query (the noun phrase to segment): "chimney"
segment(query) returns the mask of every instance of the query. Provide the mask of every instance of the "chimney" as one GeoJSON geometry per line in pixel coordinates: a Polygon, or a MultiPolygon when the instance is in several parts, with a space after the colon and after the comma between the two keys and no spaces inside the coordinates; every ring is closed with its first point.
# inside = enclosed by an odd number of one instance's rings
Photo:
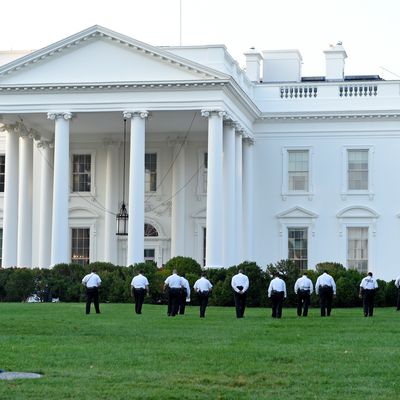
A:
{"type": "Polygon", "coordinates": [[[260,81],[260,76],[261,62],[262,58],[261,54],[253,47],[251,48],[250,48],[248,52],[244,53],[244,54],[246,58],[246,72],[247,76],[251,81],[258,82],[260,81]]]}
{"type": "Polygon", "coordinates": [[[342,45],[342,42],[338,42],[335,46],[331,45],[329,49],[324,51],[326,59],[326,81],[344,81],[344,72],[345,60],[347,56],[346,52],[342,45]]]}
{"type": "Polygon", "coordinates": [[[294,49],[295,50],[273,50],[263,51],[263,81],[268,83],[279,82],[301,82],[301,74],[302,56],[298,50],[294,49]]]}

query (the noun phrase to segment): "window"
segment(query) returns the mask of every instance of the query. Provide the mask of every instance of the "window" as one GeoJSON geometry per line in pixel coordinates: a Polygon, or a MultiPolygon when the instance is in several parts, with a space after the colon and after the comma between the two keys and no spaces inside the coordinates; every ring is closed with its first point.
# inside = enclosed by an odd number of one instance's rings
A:
{"type": "Polygon", "coordinates": [[[309,150],[288,150],[288,191],[299,191],[308,192],[309,188],[309,150]]]}
{"type": "Polygon", "coordinates": [[[347,156],[348,161],[347,166],[347,172],[348,190],[368,190],[368,180],[369,149],[352,149],[347,151],[347,156]]]}
{"type": "Polygon", "coordinates": [[[4,192],[5,180],[5,155],[0,155],[0,192],[4,192]]]}
{"type": "Polygon", "coordinates": [[[73,154],[72,179],[72,192],[91,192],[91,154],[73,154]]]}
{"type": "Polygon", "coordinates": [[[155,153],[146,153],[145,156],[145,190],[148,192],[155,192],[157,189],[157,154],[155,153]]]}
{"type": "Polygon", "coordinates": [[[144,249],[144,261],[147,262],[154,262],[155,260],[155,249],[144,249]]]}
{"type": "Polygon", "coordinates": [[[306,270],[308,265],[308,253],[307,249],[308,245],[308,228],[288,228],[288,258],[293,261],[301,270],[306,270]]]}
{"type": "Polygon", "coordinates": [[[148,223],[145,223],[144,226],[144,236],[147,237],[159,237],[157,229],[152,225],[148,223]]]}
{"type": "Polygon", "coordinates": [[[348,268],[357,270],[362,273],[368,273],[368,227],[348,227],[347,230],[348,250],[347,263],[348,268]]]}
{"type": "Polygon", "coordinates": [[[3,230],[4,229],[0,228],[0,266],[2,266],[2,257],[3,241],[3,230]]]}
{"type": "Polygon", "coordinates": [[[77,264],[84,265],[89,264],[90,260],[90,228],[72,228],[71,249],[71,261],[77,264]]]}
{"type": "Polygon", "coordinates": [[[203,154],[203,189],[204,193],[207,193],[207,185],[208,179],[207,181],[208,171],[208,154],[207,152],[203,154]]]}

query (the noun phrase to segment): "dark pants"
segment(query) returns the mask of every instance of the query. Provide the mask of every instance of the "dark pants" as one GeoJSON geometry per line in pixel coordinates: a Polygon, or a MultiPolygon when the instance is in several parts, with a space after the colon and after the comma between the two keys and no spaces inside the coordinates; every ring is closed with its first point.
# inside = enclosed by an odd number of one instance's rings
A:
{"type": "Polygon", "coordinates": [[[181,292],[179,298],[179,302],[178,311],[180,315],[184,315],[185,311],[186,302],[187,294],[187,290],[185,289],[181,289],[181,292]]]}
{"type": "Polygon", "coordinates": [[[400,309],[400,287],[398,290],[397,305],[397,311],[399,311],[400,309]]]}
{"type": "Polygon", "coordinates": [[[364,289],[363,292],[363,303],[364,315],[365,317],[369,316],[372,317],[373,315],[374,302],[375,290],[373,289],[364,289]]]}
{"type": "Polygon", "coordinates": [[[179,298],[181,293],[181,289],[179,288],[169,288],[168,295],[168,316],[174,316],[178,313],[179,303],[179,298]]]}
{"type": "Polygon", "coordinates": [[[280,292],[274,291],[271,293],[272,309],[272,318],[281,318],[282,314],[282,309],[284,297],[284,291],[280,292]]]}
{"type": "Polygon", "coordinates": [[[133,290],[134,299],[135,303],[135,310],[136,314],[141,314],[142,308],[142,304],[143,306],[146,290],[147,289],[140,288],[136,289],[135,287],[133,290]]]}
{"type": "Polygon", "coordinates": [[[246,305],[247,292],[241,293],[237,293],[235,290],[234,295],[235,304],[236,312],[236,317],[239,318],[243,318],[246,305]]]}
{"type": "Polygon", "coordinates": [[[298,295],[297,315],[306,317],[308,314],[308,310],[310,303],[310,291],[308,290],[299,290],[297,295],[298,295]]]}
{"type": "Polygon", "coordinates": [[[86,295],[87,299],[86,304],[86,314],[90,314],[91,301],[92,302],[93,301],[96,313],[98,314],[100,313],[99,306],[99,299],[98,290],[97,286],[92,288],[86,288],[86,295]]]}
{"type": "Polygon", "coordinates": [[[330,286],[321,286],[319,289],[320,303],[321,315],[322,317],[329,316],[330,316],[332,307],[333,292],[333,288],[330,286]]]}
{"type": "Polygon", "coordinates": [[[209,293],[208,291],[204,291],[202,292],[198,292],[199,297],[200,309],[200,317],[204,319],[205,315],[206,308],[208,304],[209,293]]]}

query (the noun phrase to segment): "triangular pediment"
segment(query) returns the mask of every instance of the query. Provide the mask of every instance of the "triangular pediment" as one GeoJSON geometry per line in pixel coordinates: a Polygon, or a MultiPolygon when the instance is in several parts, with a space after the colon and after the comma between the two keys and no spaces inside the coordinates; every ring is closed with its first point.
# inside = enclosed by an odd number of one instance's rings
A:
{"type": "Polygon", "coordinates": [[[164,50],[141,42],[99,26],[95,26],[5,65],[0,68],[0,85],[28,85],[101,83],[132,82],[169,82],[226,79],[226,75],[217,71],[172,54],[164,50]]]}
{"type": "Polygon", "coordinates": [[[315,213],[298,206],[291,208],[276,215],[278,219],[299,218],[309,218],[307,219],[313,218],[317,218],[318,214],[315,213]]]}
{"type": "Polygon", "coordinates": [[[343,209],[337,213],[337,218],[378,218],[379,214],[371,208],[363,206],[351,206],[343,209]]]}

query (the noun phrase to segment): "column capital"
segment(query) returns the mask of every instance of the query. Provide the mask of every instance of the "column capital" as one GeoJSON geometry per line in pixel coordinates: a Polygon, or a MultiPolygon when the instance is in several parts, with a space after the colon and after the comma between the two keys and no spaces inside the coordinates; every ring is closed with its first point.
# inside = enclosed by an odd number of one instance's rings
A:
{"type": "Polygon", "coordinates": [[[66,120],[70,120],[72,117],[72,113],[70,112],[48,112],[47,114],[47,118],[51,120],[54,120],[62,118],[62,119],[66,120]]]}
{"type": "Polygon", "coordinates": [[[244,137],[243,141],[245,141],[243,142],[250,146],[253,145],[254,145],[255,141],[254,138],[253,138],[249,136],[245,137],[244,137]]]}
{"type": "Polygon", "coordinates": [[[146,110],[133,110],[131,111],[123,111],[123,118],[130,119],[134,118],[135,117],[139,117],[143,119],[149,117],[149,112],[146,110]]]}
{"type": "Polygon", "coordinates": [[[50,141],[46,139],[39,139],[37,143],[37,148],[44,148],[42,149],[50,148],[54,148],[54,142],[50,141]]]}
{"type": "Polygon", "coordinates": [[[226,116],[226,112],[223,109],[219,108],[205,108],[201,110],[201,115],[204,117],[218,116],[222,118],[226,116]]]}
{"type": "Polygon", "coordinates": [[[237,121],[233,120],[231,116],[227,115],[226,115],[223,122],[224,126],[229,127],[236,129],[239,125],[237,121]]]}
{"type": "Polygon", "coordinates": [[[121,145],[121,141],[114,140],[110,139],[105,139],[103,142],[104,147],[107,148],[119,147],[121,145]]]}

